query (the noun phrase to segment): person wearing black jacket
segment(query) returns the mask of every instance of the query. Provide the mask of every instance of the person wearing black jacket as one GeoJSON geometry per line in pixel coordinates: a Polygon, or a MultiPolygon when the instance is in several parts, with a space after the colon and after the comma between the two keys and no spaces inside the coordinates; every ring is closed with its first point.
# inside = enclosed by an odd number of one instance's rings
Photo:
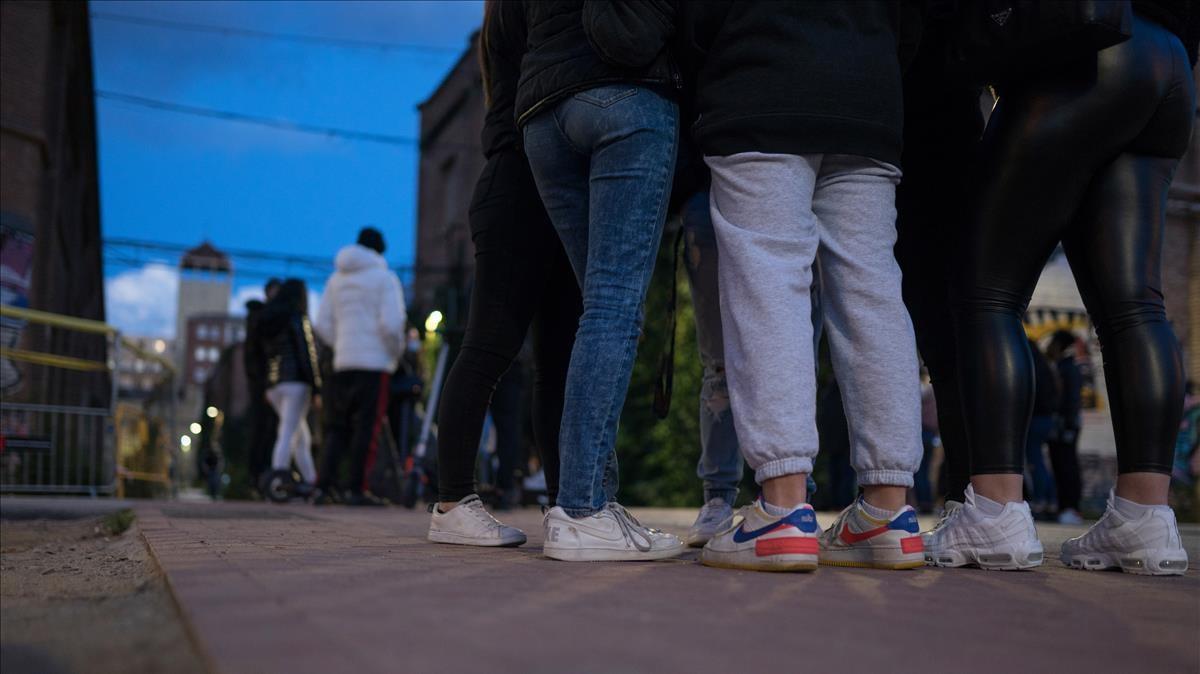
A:
{"type": "Polygon", "coordinates": [[[486,510],[475,490],[475,467],[484,419],[502,377],[514,364],[528,333],[533,333],[535,373],[533,407],[534,429],[545,473],[550,506],[555,504],[559,480],[559,434],[568,364],[581,309],[579,289],[562,246],[545,212],[524,153],[522,138],[516,126],[514,106],[524,44],[524,17],[520,3],[488,0],[480,37],[480,54],[487,107],[481,141],[487,161],[477,183],[468,217],[475,250],[475,280],[462,348],[449,371],[439,405],[438,469],[439,503],[433,508],[428,537],[432,542],[487,546],[519,545],[527,539],[521,530],[500,524],[486,510]]]}
{"type": "Polygon", "coordinates": [[[1180,159],[1188,149],[1196,107],[1197,4],[1187,0],[1133,1],[1131,37],[1124,42],[997,82],[999,97],[984,134],[973,176],[971,220],[956,258],[959,265],[952,288],[958,348],[958,372],[970,452],[971,483],[964,504],[927,540],[934,563],[947,566],[974,564],[1004,569],[1030,568],[1043,562],[1043,550],[1022,495],[1023,450],[1033,398],[1033,369],[1021,319],[1046,261],[1061,242],[1102,346],[1118,459],[1118,480],[1103,518],[1083,536],[1063,543],[1061,561],[1076,568],[1116,568],[1141,574],[1183,574],[1188,564],[1173,512],[1167,503],[1174,445],[1180,419],[1184,379],[1180,347],[1164,310],[1161,267],[1167,191],[1180,159]]]}
{"type": "Polygon", "coordinates": [[[1060,399],[1058,383],[1049,361],[1036,342],[1031,339],[1028,344],[1034,361],[1035,377],[1035,400],[1026,441],[1025,456],[1032,485],[1030,491],[1033,511],[1036,517],[1042,517],[1046,515],[1053,489],[1052,477],[1046,465],[1044,448],[1055,427],[1055,413],[1060,399]]]}
{"type": "MultiPolygon", "coordinates": [[[[1076,358],[1077,338],[1072,332],[1061,330],[1053,334],[1047,355],[1054,361],[1058,393],[1051,413],[1054,419],[1054,427],[1049,439],[1048,447],[1057,493],[1059,522],[1065,524],[1079,524],[1083,521],[1079,511],[1082,488],[1078,454],[1078,444],[1082,421],[1081,417],[1083,376],[1076,358]]],[[[1035,401],[1035,414],[1040,404],[1035,401]]]]}
{"type": "Polygon", "coordinates": [[[260,320],[267,366],[267,398],[279,417],[279,424],[272,456],[272,471],[264,476],[262,490],[270,497],[279,498],[281,486],[290,484],[290,466],[294,460],[303,480],[296,491],[303,494],[309,492],[318,479],[311,451],[311,436],[307,421],[308,412],[314,390],[319,390],[321,383],[315,340],[307,312],[307,291],[303,282],[297,279],[288,279],[282,285],[277,295],[263,310],[260,320]]]}
{"type": "Polygon", "coordinates": [[[738,440],[762,490],[762,498],[743,511],[744,523],[709,540],[700,557],[706,565],[757,570],[812,570],[820,563],[899,569],[924,565],[915,511],[905,501],[922,456],[919,375],[913,329],[901,297],[901,274],[895,258],[895,188],[899,182],[902,123],[901,74],[901,2],[794,2],[705,3],[689,19],[687,37],[703,54],[697,76],[697,119],[692,130],[712,172],[711,207],[720,258],[719,277],[727,375],[738,440]],[[809,290],[818,260],[824,324],[850,430],[852,463],[864,493],[819,537],[806,486],[819,445],[816,426],[816,388],[809,290]],[[763,541],[746,532],[774,532],[763,541]]]}
{"type": "Polygon", "coordinates": [[[516,121],[524,133],[525,148],[540,195],[582,289],[583,307],[567,377],[560,441],[561,473],[557,504],[545,515],[545,555],[567,561],[646,560],[676,556],[685,549],[678,537],[644,527],[616,502],[617,480],[615,445],[619,418],[634,365],[642,317],[642,306],[653,270],[671,190],[678,136],[678,107],[675,99],[681,79],[669,44],[675,34],[677,5],[669,0],[523,2],[525,52],[516,97],[516,121]]]}
{"type": "Polygon", "coordinates": [[[270,278],[264,286],[265,300],[251,300],[246,303],[246,336],[243,349],[243,363],[249,390],[249,408],[248,415],[250,427],[247,457],[250,480],[256,488],[258,479],[270,464],[270,455],[275,442],[275,434],[278,423],[278,417],[266,399],[267,381],[267,360],[265,354],[265,342],[260,330],[261,314],[266,305],[278,292],[281,282],[275,278],[270,278]]]}

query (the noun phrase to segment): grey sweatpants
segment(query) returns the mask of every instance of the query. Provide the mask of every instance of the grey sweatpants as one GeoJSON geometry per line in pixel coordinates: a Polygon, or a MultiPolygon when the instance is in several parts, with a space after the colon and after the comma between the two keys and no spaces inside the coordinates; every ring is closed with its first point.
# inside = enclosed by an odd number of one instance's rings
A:
{"type": "Polygon", "coordinates": [[[894,194],[901,175],[897,167],[866,158],[846,155],[794,155],[742,153],[729,156],[704,158],[712,171],[711,210],[720,258],[719,281],[728,384],[740,446],[758,481],[799,473],[811,473],[818,446],[815,397],[816,387],[809,289],[813,281],[814,262],[819,260],[821,295],[826,333],[849,425],[852,463],[860,484],[911,486],[922,456],[918,362],[912,324],[901,298],[901,273],[892,251],[896,240],[894,194]]]}

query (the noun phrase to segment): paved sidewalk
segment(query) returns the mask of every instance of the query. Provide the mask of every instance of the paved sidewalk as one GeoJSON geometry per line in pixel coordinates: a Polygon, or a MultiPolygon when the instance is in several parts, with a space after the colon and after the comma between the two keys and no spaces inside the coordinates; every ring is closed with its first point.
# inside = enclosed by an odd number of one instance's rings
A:
{"type": "MultiPolygon", "coordinates": [[[[504,519],[531,534],[527,546],[496,551],[426,543],[427,514],[421,511],[251,504],[144,503],[136,505],[140,527],[213,669],[223,674],[270,672],[404,672],[693,673],[833,671],[858,672],[1193,672],[1200,671],[1200,574],[1193,570],[1182,578],[1148,578],[1067,570],[1051,554],[1043,569],[1022,573],[927,569],[899,572],[825,568],[811,574],[767,574],[710,569],[695,563],[695,553],[667,562],[569,564],[541,558],[540,514],[535,509],[506,514],[504,519]]],[[[639,513],[645,523],[682,532],[694,515],[691,511],[650,510],[639,513]]],[[[1048,554],[1077,529],[1049,525],[1041,531],[1048,554]]],[[[1191,559],[1200,561],[1200,530],[1191,527],[1187,535],[1191,559]]]]}

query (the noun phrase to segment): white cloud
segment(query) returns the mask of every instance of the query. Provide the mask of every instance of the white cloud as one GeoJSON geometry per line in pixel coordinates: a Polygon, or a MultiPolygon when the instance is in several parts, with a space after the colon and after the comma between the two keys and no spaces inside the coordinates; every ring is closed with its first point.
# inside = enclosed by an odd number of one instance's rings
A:
{"type": "Polygon", "coordinates": [[[174,338],[179,277],[177,269],[164,263],[151,263],[142,267],[125,271],[105,281],[107,321],[123,332],[144,336],[168,338],[174,338]]]}
{"type": "Polygon", "coordinates": [[[260,286],[243,286],[235,289],[229,304],[229,314],[236,316],[244,316],[246,313],[246,303],[251,300],[256,300],[263,301],[265,298],[263,290],[260,286]]]}

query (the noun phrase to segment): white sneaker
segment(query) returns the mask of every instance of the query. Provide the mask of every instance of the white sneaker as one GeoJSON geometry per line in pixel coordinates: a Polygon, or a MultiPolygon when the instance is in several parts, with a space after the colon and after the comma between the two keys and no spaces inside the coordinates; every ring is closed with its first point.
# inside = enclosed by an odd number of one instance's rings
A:
{"type": "Polygon", "coordinates": [[[1068,525],[1080,525],[1084,523],[1084,520],[1078,511],[1069,508],[1061,511],[1058,515],[1057,520],[1059,524],[1068,525]]]}
{"type": "Polygon", "coordinates": [[[1066,565],[1078,569],[1095,570],[1118,568],[1125,572],[1143,575],[1181,575],[1188,569],[1188,556],[1182,545],[1174,512],[1169,508],[1154,508],[1138,519],[1128,519],[1114,507],[1112,494],[1103,516],[1082,536],[1065,541],[1062,545],[1061,561],[1066,565]]]}
{"type": "Polygon", "coordinates": [[[716,497],[708,501],[701,509],[696,520],[689,531],[686,541],[689,547],[702,547],[718,532],[731,527],[734,515],[734,511],[731,505],[723,499],[716,497]]]}
{"type": "Polygon", "coordinates": [[[478,496],[473,494],[461,499],[456,506],[447,512],[441,512],[437,506],[433,505],[431,520],[427,538],[432,542],[439,543],[494,547],[518,546],[526,542],[526,535],[519,529],[505,525],[495,519],[486,509],[478,496]]]}
{"type": "Polygon", "coordinates": [[[832,526],[820,535],[820,565],[859,567],[897,570],[917,568],[925,565],[924,547],[915,510],[907,505],[897,511],[888,519],[875,519],[862,508],[862,496],[843,510],[832,526]]]}
{"type": "Polygon", "coordinates": [[[684,550],[683,542],[675,535],[644,526],[623,507],[616,503],[608,503],[604,510],[587,517],[574,519],[557,506],[547,511],[544,520],[545,539],[543,553],[550,558],[565,561],[635,561],[664,559],[676,556],[684,550]]]}
{"type": "Polygon", "coordinates": [[[1028,504],[1023,502],[1008,502],[1000,515],[993,517],[986,516],[974,502],[975,496],[973,487],[968,486],[962,506],[948,511],[944,519],[927,537],[927,558],[934,566],[951,567],[974,565],[991,570],[1019,570],[1030,569],[1041,565],[1044,555],[1028,504]]]}
{"type": "Polygon", "coordinates": [[[926,562],[931,564],[933,560],[930,554],[930,547],[933,535],[949,521],[952,513],[963,506],[963,502],[947,499],[944,504],[938,520],[930,531],[921,532],[921,536],[924,548],[924,554],[926,562]]]}
{"type": "Polygon", "coordinates": [[[705,566],[762,571],[811,571],[817,569],[819,548],[818,535],[820,530],[812,506],[805,504],[785,516],[780,517],[767,514],[761,506],[757,499],[753,504],[743,507],[738,513],[741,519],[739,524],[718,532],[705,546],[699,559],[705,566]]]}

